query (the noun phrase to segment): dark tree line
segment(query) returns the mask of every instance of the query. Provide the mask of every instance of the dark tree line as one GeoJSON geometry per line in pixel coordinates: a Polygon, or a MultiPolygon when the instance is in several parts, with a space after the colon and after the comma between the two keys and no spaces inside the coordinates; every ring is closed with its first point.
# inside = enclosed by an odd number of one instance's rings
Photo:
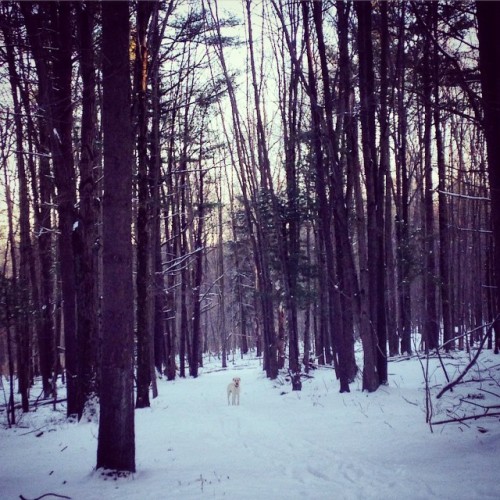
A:
{"type": "Polygon", "coordinates": [[[470,347],[490,322],[496,326],[488,347],[499,349],[500,266],[498,78],[499,43],[495,34],[500,9],[496,2],[378,2],[246,0],[226,11],[214,0],[181,2],[171,0],[136,2],[2,2],[0,6],[0,73],[3,80],[0,125],[2,202],[0,300],[0,364],[10,378],[9,423],[15,423],[14,380],[20,395],[22,412],[30,409],[30,390],[36,377],[41,377],[44,397],[57,403],[57,378],[66,385],[68,415],[84,416],[96,394],[100,400],[98,467],[135,470],[133,410],[148,406],[157,393],[156,378],[197,377],[205,355],[218,357],[225,368],[230,355],[258,355],[270,379],[288,369],[295,389],[300,389],[300,376],[318,364],[333,366],[343,392],[359,376],[364,390],[373,391],[388,381],[388,357],[470,347]],[[362,360],[355,355],[358,342],[362,348],[362,360]]]}

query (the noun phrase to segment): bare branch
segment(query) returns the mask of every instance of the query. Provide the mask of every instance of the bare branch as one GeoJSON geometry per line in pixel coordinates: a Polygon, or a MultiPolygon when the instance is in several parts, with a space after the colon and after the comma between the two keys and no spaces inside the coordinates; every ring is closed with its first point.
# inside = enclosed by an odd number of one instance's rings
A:
{"type": "Polygon", "coordinates": [[[463,372],[453,381],[449,383],[440,391],[436,397],[438,399],[446,392],[451,389],[455,386],[460,383],[460,382],[470,369],[475,365],[487,339],[491,333],[496,319],[492,322],[491,322],[486,333],[482,337],[481,341],[476,353],[463,372]]]}
{"type": "Polygon", "coordinates": [[[456,423],[463,422],[469,420],[477,420],[481,418],[488,417],[495,417],[500,416],[500,412],[496,412],[498,413],[486,413],[479,415],[468,416],[464,417],[460,417],[434,422],[432,422],[432,425],[437,425],[449,423],[456,423]]]}

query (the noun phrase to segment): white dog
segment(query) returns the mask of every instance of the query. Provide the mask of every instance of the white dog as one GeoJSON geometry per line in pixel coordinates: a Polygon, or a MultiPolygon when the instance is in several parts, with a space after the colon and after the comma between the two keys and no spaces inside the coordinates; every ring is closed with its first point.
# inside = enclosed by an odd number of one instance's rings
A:
{"type": "Polygon", "coordinates": [[[228,405],[232,404],[233,405],[239,405],[240,399],[240,380],[242,380],[238,377],[234,377],[232,381],[228,386],[227,389],[228,405]],[[230,398],[232,395],[232,399],[230,403],[230,398]]]}

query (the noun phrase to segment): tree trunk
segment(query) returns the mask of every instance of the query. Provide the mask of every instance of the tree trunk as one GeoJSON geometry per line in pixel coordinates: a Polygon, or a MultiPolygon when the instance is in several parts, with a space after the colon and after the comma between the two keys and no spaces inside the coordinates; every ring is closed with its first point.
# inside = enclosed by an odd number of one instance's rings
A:
{"type": "Polygon", "coordinates": [[[79,378],[76,302],[75,258],[73,242],[73,228],[77,222],[76,205],[76,184],[73,154],[72,131],[73,118],[72,105],[72,25],[73,21],[70,3],[53,4],[50,7],[53,30],[53,41],[55,47],[53,69],[53,132],[51,143],[55,182],[57,190],[57,207],[59,219],[59,237],[58,241],[64,327],[65,360],[67,391],[67,415],[81,414],[81,382],[79,378]]]}
{"type": "Polygon", "coordinates": [[[138,187],[137,244],[137,272],[136,279],[137,301],[137,389],[136,408],[150,407],[149,390],[152,380],[151,367],[152,360],[151,355],[153,338],[152,317],[152,267],[153,261],[151,239],[151,215],[150,182],[148,167],[148,154],[147,150],[148,136],[148,117],[147,94],[149,48],[147,42],[147,30],[153,7],[154,2],[142,1],[137,4],[137,29],[135,59],[135,101],[134,105],[137,111],[137,125],[138,133],[137,137],[138,187]]]}
{"type": "Polygon", "coordinates": [[[97,223],[95,181],[97,124],[96,105],[96,86],[93,39],[94,15],[94,2],[79,3],[78,20],[82,84],[81,150],[80,154],[79,215],[78,225],[73,232],[76,272],[78,351],[79,359],[79,378],[81,386],[79,406],[79,417],[81,417],[85,403],[96,390],[97,364],[98,317],[96,249],[97,237],[96,223],[97,223]]]}
{"type": "Polygon", "coordinates": [[[275,228],[278,233],[276,240],[277,250],[282,278],[283,292],[288,311],[290,335],[294,342],[295,353],[292,346],[293,359],[289,359],[293,370],[298,370],[298,333],[296,317],[296,306],[289,287],[290,283],[289,274],[283,240],[279,233],[280,227],[277,202],[274,190],[270,164],[269,152],[262,114],[259,87],[259,83],[263,78],[262,74],[257,77],[252,27],[251,0],[246,0],[246,4],[248,31],[248,47],[250,58],[251,82],[255,107],[256,127],[257,164],[260,176],[260,186],[255,194],[257,205],[261,204],[271,213],[259,214],[261,207],[257,206],[257,228],[258,242],[257,257],[260,262],[260,268],[258,273],[261,295],[261,307],[263,323],[265,346],[268,353],[266,370],[269,377],[273,379],[277,377],[279,365],[277,356],[278,348],[274,325],[273,283],[271,278],[270,257],[271,234],[265,219],[270,215],[273,220],[275,228]]]}
{"type": "MultiPolygon", "coordinates": [[[[15,308],[17,307],[17,297],[15,297],[17,286],[17,259],[14,230],[13,203],[9,181],[6,168],[4,168],[4,179],[5,193],[7,212],[8,236],[10,251],[10,261],[12,276],[10,281],[5,280],[4,288],[5,300],[5,313],[6,317],[11,319],[6,326],[9,378],[9,398],[7,411],[7,415],[10,425],[14,425],[16,421],[14,390],[14,376],[15,372],[14,351],[14,345],[17,335],[17,329],[15,308]]],[[[5,276],[5,269],[7,262],[6,258],[2,275],[5,276]]]]}
{"type": "MultiPolygon", "coordinates": [[[[39,120],[40,126],[40,144],[43,149],[45,141],[49,142],[52,157],[57,195],[56,201],[59,218],[59,235],[58,242],[61,282],[63,298],[65,348],[65,364],[67,372],[67,393],[68,397],[67,414],[78,414],[80,397],[77,346],[76,315],[76,289],[72,233],[76,218],[75,208],[76,200],[75,175],[73,157],[72,132],[71,78],[72,74],[72,27],[71,4],[67,3],[58,5],[54,3],[40,5],[33,2],[22,2],[21,7],[37,69],[40,93],[39,98],[42,112],[39,120]],[[49,50],[48,46],[53,46],[57,50],[49,50]],[[34,11],[35,4],[40,12],[34,11]]],[[[48,269],[42,269],[44,296],[45,300],[50,299],[51,277],[47,274],[52,271],[49,265],[48,269]]],[[[42,263],[50,263],[50,242],[44,237],[41,252],[42,263]]],[[[41,160],[41,175],[50,176],[48,162],[41,160]]],[[[44,337],[50,335],[50,319],[44,316],[44,337]]],[[[47,186],[47,178],[40,181],[41,188],[47,186]]],[[[50,199],[50,194],[41,191],[41,197],[50,199]]],[[[39,220],[43,224],[42,211],[39,220]]]]}
{"type": "MultiPolygon", "coordinates": [[[[178,183],[177,185],[179,201],[178,209],[179,215],[179,231],[177,237],[179,241],[178,244],[181,270],[180,271],[180,321],[179,356],[180,360],[179,373],[181,377],[186,377],[186,360],[190,354],[189,342],[190,332],[190,323],[188,315],[188,292],[190,285],[188,268],[189,262],[189,251],[188,232],[189,228],[188,215],[188,194],[186,186],[188,178],[188,160],[189,128],[189,102],[183,110],[182,123],[182,147],[178,164],[178,183]]],[[[189,95],[189,83],[186,79],[186,95],[189,95]]]]}
{"type": "MultiPolygon", "coordinates": [[[[150,175],[153,181],[152,190],[152,238],[154,261],[153,267],[154,272],[154,363],[157,373],[161,374],[163,366],[167,365],[165,342],[166,334],[164,312],[166,303],[165,296],[165,283],[162,265],[162,241],[161,237],[162,227],[160,200],[160,195],[162,164],[160,125],[161,114],[160,79],[160,61],[159,52],[161,43],[158,8],[155,8],[153,19],[154,26],[151,41],[151,50],[153,54],[153,58],[151,71],[152,117],[151,146],[150,175]]],[[[153,397],[155,397],[154,390],[153,386],[153,397]]],[[[168,16],[164,22],[168,22],[168,16]]]]}
{"type": "Polygon", "coordinates": [[[316,77],[314,72],[312,46],[309,25],[309,7],[307,2],[303,2],[302,7],[304,30],[308,64],[308,82],[313,126],[312,137],[312,152],[314,156],[314,165],[316,176],[316,192],[318,199],[318,215],[319,223],[318,230],[323,243],[323,249],[325,253],[326,277],[326,288],[328,300],[328,327],[331,335],[337,332],[333,338],[338,341],[336,347],[340,359],[334,356],[335,367],[340,383],[340,392],[349,392],[349,383],[348,368],[345,355],[345,345],[343,339],[343,324],[337,321],[334,311],[340,313],[341,309],[336,284],[335,256],[333,250],[333,244],[331,236],[330,213],[326,189],[327,182],[321,140],[321,118],[319,109],[316,77]]]}
{"type": "Polygon", "coordinates": [[[177,333],[176,302],[176,296],[175,292],[176,282],[176,276],[173,271],[174,263],[179,256],[180,252],[180,245],[179,241],[180,229],[180,219],[178,198],[178,194],[174,193],[173,171],[174,167],[174,127],[177,111],[176,107],[173,107],[170,126],[170,138],[167,149],[167,171],[165,176],[165,180],[167,193],[163,192],[163,199],[165,226],[166,256],[168,267],[166,281],[167,281],[166,302],[166,316],[165,320],[166,326],[165,346],[167,363],[166,368],[167,380],[174,380],[176,376],[177,333]],[[171,224],[167,223],[171,218],[171,224]]]}
{"type": "MultiPolygon", "coordinates": [[[[299,72],[291,60],[289,83],[283,82],[284,89],[280,89],[285,101],[279,104],[282,117],[284,152],[284,164],[286,179],[286,215],[283,223],[284,257],[285,272],[283,278],[288,280],[287,290],[289,294],[285,298],[288,327],[289,367],[292,373],[300,372],[299,356],[298,309],[297,305],[300,252],[300,236],[299,179],[297,170],[298,160],[297,154],[298,148],[297,140],[299,131],[299,72]]],[[[291,41],[296,51],[297,33],[300,23],[297,9],[291,9],[289,20],[292,32],[291,41]]]]}
{"type": "Polygon", "coordinates": [[[396,159],[397,183],[397,204],[396,225],[398,278],[399,292],[399,325],[398,329],[400,340],[400,347],[401,353],[412,354],[411,333],[411,306],[410,283],[410,262],[411,258],[409,232],[409,187],[410,183],[407,164],[407,129],[406,96],[405,88],[406,82],[406,59],[404,50],[405,36],[406,2],[401,2],[400,24],[398,30],[398,40],[396,69],[398,122],[397,127],[397,141],[398,145],[396,159]]]}
{"type": "MultiPolygon", "coordinates": [[[[219,330],[221,347],[222,365],[223,369],[227,367],[227,357],[228,351],[226,325],[226,289],[225,268],[223,231],[224,231],[222,214],[223,210],[222,199],[222,180],[221,175],[219,186],[217,190],[218,202],[218,218],[217,265],[219,280],[219,330]]],[[[240,309],[242,306],[242,300],[240,295],[240,309]]],[[[233,226],[233,234],[235,234],[234,229],[234,223],[233,226]]],[[[236,263],[236,270],[238,273],[238,268],[236,263]]]]}
{"type": "MultiPolygon", "coordinates": [[[[252,247],[255,266],[256,286],[262,326],[263,353],[264,369],[269,378],[274,379],[278,376],[277,359],[277,346],[274,319],[273,287],[270,274],[269,261],[269,243],[264,232],[260,214],[252,212],[250,189],[254,190],[253,197],[257,198],[258,194],[253,171],[254,164],[247,151],[233,83],[226,65],[223,50],[222,38],[217,15],[209,5],[212,18],[214,19],[218,42],[216,49],[221,64],[228,90],[235,134],[235,145],[237,153],[237,159],[240,166],[239,178],[245,212],[249,230],[249,234],[252,247]]],[[[259,323],[256,319],[255,329],[259,330],[259,323]]],[[[266,182],[265,176],[262,181],[266,182]]]]}
{"type": "MultiPolygon", "coordinates": [[[[31,171],[35,209],[35,231],[37,236],[41,286],[40,300],[41,314],[40,328],[38,335],[39,354],[44,396],[48,397],[53,391],[53,385],[55,381],[55,337],[53,316],[54,304],[54,270],[51,207],[53,203],[53,193],[54,189],[50,161],[51,116],[50,111],[51,102],[50,93],[51,88],[48,75],[48,58],[43,48],[48,46],[47,35],[32,18],[29,4],[23,3],[21,7],[25,20],[27,32],[34,58],[38,79],[37,103],[38,107],[38,138],[39,168],[38,175],[31,171]],[[39,185],[36,189],[37,178],[39,185]]],[[[24,107],[29,107],[27,102],[24,107]]]]}
{"type": "Polygon", "coordinates": [[[30,350],[31,346],[31,335],[30,320],[31,312],[30,275],[30,262],[32,249],[30,238],[30,208],[28,196],[28,190],[25,161],[23,151],[23,129],[21,107],[19,96],[18,79],[12,42],[12,38],[6,27],[2,26],[7,52],[7,59],[10,83],[14,107],[14,117],[16,144],[16,158],[18,178],[19,200],[19,270],[16,269],[14,236],[12,223],[13,219],[12,202],[10,195],[7,201],[9,208],[9,231],[11,242],[13,282],[15,284],[14,291],[17,292],[15,320],[18,385],[23,412],[29,412],[29,397],[31,362],[30,350]]]}
{"type": "Polygon", "coordinates": [[[203,244],[204,219],[205,215],[204,208],[205,204],[204,191],[204,176],[202,156],[203,146],[203,133],[200,140],[199,183],[198,195],[197,226],[195,230],[194,246],[195,260],[193,276],[192,297],[193,306],[192,321],[192,337],[190,374],[193,378],[198,376],[201,336],[201,290],[203,275],[203,257],[204,253],[203,244]]]}
{"type": "MultiPolygon", "coordinates": [[[[423,136],[424,158],[424,173],[425,191],[424,195],[425,215],[425,229],[424,250],[425,254],[424,285],[425,289],[424,293],[425,313],[423,337],[426,351],[436,349],[439,343],[439,330],[436,306],[436,264],[434,214],[433,179],[431,134],[432,124],[432,77],[431,42],[429,33],[425,33],[424,37],[422,78],[423,82],[424,129],[423,136]]],[[[428,9],[426,16],[428,27],[432,19],[431,4],[426,4],[428,9]]]]}
{"type": "MultiPolygon", "coordinates": [[[[353,292],[353,298],[352,302],[353,314],[358,325],[363,348],[363,389],[368,390],[376,376],[376,351],[375,338],[371,328],[369,312],[369,293],[368,268],[366,226],[366,221],[363,198],[363,192],[361,184],[362,178],[358,144],[358,134],[359,122],[355,112],[354,93],[352,86],[351,78],[348,31],[350,5],[339,0],[336,4],[338,15],[339,55],[339,90],[340,112],[345,140],[345,160],[348,178],[351,178],[355,218],[359,277],[355,276],[354,263],[350,263],[353,292]]],[[[354,260],[352,254],[349,259],[354,260]]]]}
{"type": "Polygon", "coordinates": [[[381,249],[383,245],[383,226],[379,226],[383,209],[383,196],[380,189],[383,184],[377,164],[375,141],[375,109],[374,86],[373,54],[371,34],[372,18],[372,10],[371,3],[362,1],[355,4],[358,17],[358,43],[360,71],[359,79],[361,106],[360,114],[362,133],[362,145],[366,185],[367,245],[368,282],[369,286],[368,294],[369,314],[376,350],[374,354],[377,359],[377,372],[370,380],[366,380],[367,385],[366,389],[370,391],[376,390],[380,383],[384,381],[387,360],[384,356],[386,336],[385,325],[385,312],[383,274],[379,271],[385,264],[379,260],[384,257],[381,249]],[[384,347],[383,352],[378,351],[380,346],[384,347]]]}
{"type": "Polygon", "coordinates": [[[99,428],[97,458],[97,467],[135,472],[134,402],[133,397],[133,299],[131,230],[132,216],[131,196],[132,192],[132,166],[133,150],[130,111],[129,36],[129,3],[116,1],[102,3],[103,41],[103,107],[102,111],[104,144],[103,250],[103,311],[102,326],[103,332],[99,428]]]}
{"type": "MultiPolygon", "coordinates": [[[[481,80],[483,96],[484,118],[484,126],[487,145],[491,206],[491,214],[494,244],[494,271],[496,282],[496,331],[500,330],[500,319],[498,315],[500,308],[500,142],[498,138],[500,131],[500,81],[498,77],[498,62],[500,58],[500,40],[498,36],[498,27],[500,23],[500,3],[483,1],[477,1],[478,36],[479,40],[481,80]]],[[[500,341],[497,332],[496,341],[496,348],[498,351],[500,341]]]]}
{"type": "Polygon", "coordinates": [[[435,41],[433,53],[434,62],[433,73],[434,109],[434,120],[436,147],[438,173],[439,229],[439,261],[440,279],[439,279],[441,299],[443,334],[443,343],[447,352],[455,346],[451,341],[453,335],[451,318],[450,283],[449,258],[450,260],[450,246],[449,241],[450,237],[447,198],[445,191],[447,190],[446,177],[446,168],[445,155],[442,132],[440,102],[440,76],[439,49],[437,45],[438,19],[438,3],[432,4],[433,26],[432,28],[435,41]]]}
{"type": "Polygon", "coordinates": [[[388,380],[387,365],[387,316],[388,294],[387,257],[385,245],[386,233],[386,219],[390,221],[391,213],[383,214],[386,206],[384,202],[385,190],[384,183],[389,173],[389,132],[388,109],[387,103],[388,97],[389,45],[388,15],[387,10],[388,6],[387,2],[381,2],[380,7],[381,22],[380,83],[380,109],[379,113],[380,133],[380,161],[376,187],[377,207],[377,225],[379,233],[378,238],[378,253],[380,261],[377,267],[377,281],[378,285],[377,308],[377,369],[380,384],[386,384],[388,380]]]}
{"type": "Polygon", "coordinates": [[[327,59],[326,49],[323,32],[323,5],[321,1],[312,2],[313,10],[313,19],[317,36],[323,86],[326,127],[327,134],[323,134],[326,149],[328,153],[327,158],[330,165],[327,169],[330,187],[330,203],[333,207],[333,215],[335,244],[336,250],[335,255],[337,263],[336,270],[336,277],[338,281],[336,300],[340,303],[340,312],[342,327],[337,329],[335,337],[336,348],[338,352],[339,376],[348,381],[353,381],[357,371],[354,353],[353,308],[353,303],[355,283],[355,271],[348,231],[348,219],[347,208],[343,186],[343,178],[339,159],[336,134],[333,126],[334,105],[327,59]]]}

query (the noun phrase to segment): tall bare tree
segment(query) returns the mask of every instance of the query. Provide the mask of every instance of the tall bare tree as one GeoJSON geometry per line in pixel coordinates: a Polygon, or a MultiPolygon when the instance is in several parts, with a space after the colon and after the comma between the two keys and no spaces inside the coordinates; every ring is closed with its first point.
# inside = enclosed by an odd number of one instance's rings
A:
{"type": "Polygon", "coordinates": [[[103,98],[102,112],[104,145],[103,251],[103,281],[102,350],[100,397],[100,413],[97,458],[97,467],[135,472],[135,446],[133,384],[134,380],[133,339],[133,300],[131,228],[132,220],[132,165],[133,151],[130,109],[131,99],[129,59],[129,2],[104,2],[102,6],[103,98]]]}
{"type": "Polygon", "coordinates": [[[375,102],[375,89],[372,32],[372,7],[370,2],[357,2],[355,5],[358,18],[358,44],[360,72],[359,80],[361,107],[360,113],[362,137],[362,145],[366,187],[367,239],[367,254],[369,289],[369,304],[370,320],[375,341],[377,362],[377,376],[371,389],[373,390],[381,383],[385,383],[387,376],[386,335],[385,305],[383,261],[384,251],[383,215],[384,177],[381,172],[376,149],[375,102]]]}
{"type": "Polygon", "coordinates": [[[95,2],[83,2],[78,4],[77,19],[82,86],[81,143],[79,167],[80,182],[78,187],[79,199],[78,223],[74,227],[73,236],[76,273],[78,349],[80,390],[79,414],[81,417],[86,401],[96,392],[97,375],[98,315],[97,284],[98,280],[97,251],[97,225],[98,219],[97,206],[97,157],[97,117],[94,33],[95,2]]]}
{"type": "MultiPolygon", "coordinates": [[[[16,277],[17,266],[13,266],[14,284],[17,291],[17,304],[15,310],[15,322],[18,383],[23,412],[29,411],[29,396],[31,365],[31,332],[30,317],[32,289],[30,278],[29,263],[32,250],[30,235],[30,207],[28,199],[28,186],[25,156],[23,150],[23,140],[24,128],[22,120],[19,80],[14,49],[13,36],[7,24],[2,23],[2,30],[6,44],[6,52],[11,90],[13,99],[17,171],[19,184],[19,272],[16,277]]],[[[10,219],[11,248],[14,263],[14,256],[16,249],[14,242],[12,224],[12,212],[8,215],[10,219]]]]}
{"type": "Polygon", "coordinates": [[[72,76],[73,62],[72,58],[74,17],[72,13],[72,3],[51,3],[49,9],[52,30],[53,58],[53,92],[51,149],[57,195],[58,225],[59,230],[58,243],[61,285],[63,303],[65,360],[67,391],[67,414],[81,414],[81,389],[79,377],[77,334],[75,259],[73,241],[73,229],[77,222],[76,205],[76,182],[72,136],[73,115],[72,94],[72,76]]]}
{"type": "Polygon", "coordinates": [[[147,33],[155,2],[144,1],[137,4],[137,19],[135,61],[135,105],[137,117],[137,156],[138,170],[137,174],[138,184],[137,247],[137,273],[136,278],[137,300],[137,392],[136,407],[141,408],[150,406],[149,397],[149,391],[154,373],[152,369],[153,363],[153,281],[153,262],[152,225],[151,188],[152,180],[149,175],[148,140],[148,104],[147,93],[149,78],[149,47],[147,33]]]}
{"type": "Polygon", "coordinates": [[[500,141],[498,141],[498,134],[500,130],[500,82],[497,76],[497,63],[500,58],[500,41],[498,37],[497,30],[500,20],[500,4],[496,2],[477,1],[478,36],[480,47],[480,64],[484,111],[484,125],[487,144],[489,180],[490,186],[492,225],[494,240],[494,271],[497,287],[496,291],[497,297],[497,313],[495,325],[496,339],[496,350],[500,349],[500,328],[498,314],[500,310],[500,141]]]}

